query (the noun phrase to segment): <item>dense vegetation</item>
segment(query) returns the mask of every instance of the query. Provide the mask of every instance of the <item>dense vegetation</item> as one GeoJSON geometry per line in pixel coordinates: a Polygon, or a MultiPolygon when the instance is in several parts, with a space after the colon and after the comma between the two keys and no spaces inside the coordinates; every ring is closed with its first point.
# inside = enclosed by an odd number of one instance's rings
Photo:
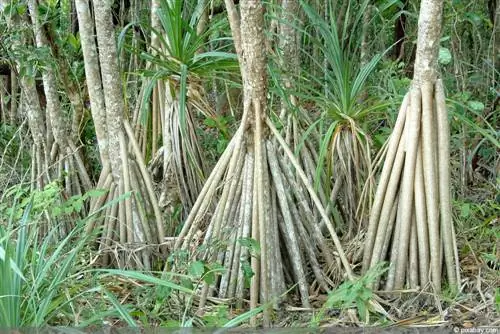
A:
{"type": "Polygon", "coordinates": [[[500,145],[499,136],[498,33],[500,6],[498,1],[433,0],[327,1],[137,0],[108,2],[83,0],[0,0],[0,328],[54,325],[83,327],[97,325],[154,327],[313,326],[500,326],[500,222],[500,145]],[[421,34],[434,28],[424,17],[426,8],[441,8],[435,22],[435,50],[426,69],[421,34]],[[422,105],[422,121],[412,115],[422,105]]]}

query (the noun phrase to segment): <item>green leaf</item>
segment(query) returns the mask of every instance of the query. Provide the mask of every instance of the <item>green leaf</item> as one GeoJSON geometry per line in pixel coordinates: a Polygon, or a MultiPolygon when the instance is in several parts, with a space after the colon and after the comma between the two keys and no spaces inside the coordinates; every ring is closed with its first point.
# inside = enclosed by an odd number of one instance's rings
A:
{"type": "Polygon", "coordinates": [[[464,91],[458,94],[458,99],[463,102],[464,102],[470,99],[472,95],[472,93],[468,91],[464,91]]]}
{"type": "Polygon", "coordinates": [[[206,126],[214,128],[217,127],[217,121],[212,118],[208,118],[204,120],[204,123],[206,126]]]}
{"type": "Polygon", "coordinates": [[[482,102],[471,100],[473,101],[468,101],[467,104],[470,109],[475,112],[481,112],[484,110],[485,106],[482,102]]]}
{"type": "Polygon", "coordinates": [[[356,300],[356,304],[358,311],[359,317],[365,322],[369,321],[368,320],[369,315],[365,302],[361,300],[356,300]]]}
{"type": "Polygon", "coordinates": [[[77,202],[73,203],[73,207],[75,211],[75,212],[79,212],[81,211],[83,206],[83,202],[81,201],[75,201],[77,202]]]}
{"type": "Polygon", "coordinates": [[[167,320],[161,323],[161,327],[174,328],[179,328],[180,326],[180,322],[176,320],[167,320]]]}
{"type": "Polygon", "coordinates": [[[373,294],[371,290],[363,287],[361,290],[360,295],[359,293],[359,298],[366,301],[366,300],[370,300],[372,298],[373,294]]]}
{"type": "Polygon", "coordinates": [[[269,305],[262,305],[262,306],[255,308],[236,317],[231,320],[224,325],[223,328],[228,328],[237,326],[245,322],[254,317],[260,313],[267,307],[269,307],[269,305]]]}
{"type": "Polygon", "coordinates": [[[440,64],[445,65],[446,65],[450,64],[452,60],[452,56],[450,51],[449,49],[444,47],[440,47],[439,52],[438,60],[440,64]]]}
{"type": "Polygon", "coordinates": [[[215,277],[215,272],[211,271],[207,271],[203,278],[204,282],[210,285],[211,283],[212,285],[215,281],[216,275],[215,277]]]}
{"type": "Polygon", "coordinates": [[[103,288],[103,291],[109,300],[123,320],[125,320],[128,326],[133,327],[137,327],[136,323],[131,316],[129,310],[128,312],[127,308],[120,304],[120,302],[114,297],[112,293],[103,288]]]}
{"type": "Polygon", "coordinates": [[[187,278],[183,278],[182,280],[181,278],[181,285],[186,288],[192,290],[194,289],[193,283],[192,283],[191,279],[187,278]]]}
{"type": "Polygon", "coordinates": [[[477,13],[473,12],[466,12],[465,15],[466,20],[470,22],[470,23],[474,25],[478,25],[482,22],[482,18],[477,13]]]}
{"type": "Polygon", "coordinates": [[[226,271],[226,268],[225,268],[221,265],[217,263],[213,263],[209,265],[205,265],[205,269],[204,271],[205,273],[203,279],[207,284],[212,284],[215,282],[216,278],[216,274],[221,273],[226,271]]]}
{"type": "Polygon", "coordinates": [[[260,245],[255,239],[249,238],[242,238],[237,240],[241,245],[241,246],[246,247],[248,248],[253,256],[257,256],[260,255],[260,245]]]}
{"type": "Polygon", "coordinates": [[[80,41],[79,40],[75,35],[71,34],[69,34],[67,38],[67,42],[72,46],[72,48],[76,50],[79,49],[80,45],[80,41]]]}
{"type": "Polygon", "coordinates": [[[27,9],[27,6],[26,5],[18,4],[20,5],[16,6],[16,10],[19,15],[22,16],[26,13],[27,9]]]}
{"type": "Polygon", "coordinates": [[[0,261],[5,262],[8,260],[10,268],[10,269],[24,281],[26,281],[26,280],[21,270],[12,258],[8,258],[6,255],[5,249],[0,245],[0,261]]]}
{"type": "Polygon", "coordinates": [[[471,212],[470,204],[468,203],[466,203],[461,206],[461,216],[462,218],[466,218],[470,216],[470,210],[471,212]]]}
{"type": "Polygon", "coordinates": [[[62,213],[62,209],[59,207],[57,206],[52,209],[52,214],[56,217],[60,216],[62,213]]]}
{"type": "Polygon", "coordinates": [[[205,270],[205,266],[203,262],[201,261],[195,261],[190,264],[189,270],[189,274],[196,277],[200,277],[204,274],[205,270]]]}
{"type": "Polygon", "coordinates": [[[103,189],[93,189],[86,192],[85,196],[93,198],[99,197],[105,195],[107,192],[107,190],[103,189]]]}
{"type": "MultiPolygon", "coordinates": [[[[182,286],[165,279],[158,278],[154,276],[134,271],[123,270],[113,269],[98,269],[97,272],[103,273],[102,277],[118,275],[119,276],[125,277],[146,282],[160,286],[170,288],[182,292],[190,294],[194,292],[193,291],[182,286]]],[[[174,275],[177,277],[188,277],[184,275],[169,273],[169,275],[174,275]]]]}
{"type": "Polygon", "coordinates": [[[217,141],[217,145],[216,150],[217,148],[217,153],[222,154],[226,148],[229,142],[227,139],[222,138],[217,141]]]}
{"type": "Polygon", "coordinates": [[[240,263],[243,273],[245,278],[249,280],[250,279],[255,275],[253,271],[252,270],[250,263],[246,260],[241,260],[240,263]]]}

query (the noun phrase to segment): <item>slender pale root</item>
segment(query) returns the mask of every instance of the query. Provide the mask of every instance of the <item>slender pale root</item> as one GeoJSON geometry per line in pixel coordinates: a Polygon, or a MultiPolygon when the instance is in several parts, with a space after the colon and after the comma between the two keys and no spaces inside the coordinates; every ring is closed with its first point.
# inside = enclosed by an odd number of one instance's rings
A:
{"type": "Polygon", "coordinates": [[[439,193],[441,225],[443,226],[443,237],[445,261],[449,283],[451,287],[456,287],[460,280],[458,257],[456,251],[455,239],[452,218],[451,208],[449,158],[450,158],[449,145],[450,140],[449,135],[448,115],[446,110],[444,88],[440,78],[436,83],[435,93],[438,134],[438,151],[439,185],[439,193]]]}
{"type": "Polygon", "coordinates": [[[401,211],[400,231],[398,245],[398,256],[395,264],[396,268],[394,288],[399,289],[403,287],[405,277],[408,255],[408,250],[413,206],[414,179],[417,150],[418,139],[420,131],[421,109],[421,92],[419,87],[413,85],[411,89],[411,98],[410,115],[409,115],[406,140],[406,151],[403,177],[401,187],[402,208],[401,211]]]}
{"type": "Polygon", "coordinates": [[[221,179],[232,156],[232,150],[239,140],[242,134],[239,130],[231,141],[223,154],[214,168],[215,173],[211,173],[200,193],[182,229],[175,242],[174,249],[178,249],[182,245],[186,246],[190,240],[190,236],[193,234],[197,227],[202,222],[199,220],[195,220],[198,215],[206,210],[210,202],[209,197],[213,196],[218,185],[217,184],[221,179]]]}
{"type": "Polygon", "coordinates": [[[393,167],[394,161],[398,155],[397,154],[398,148],[403,131],[410,97],[408,93],[404,97],[397,119],[395,126],[390,138],[384,164],[374,199],[370,216],[365,245],[363,260],[363,271],[368,270],[375,240],[376,233],[387,188],[393,167]]]}
{"type": "Polygon", "coordinates": [[[334,264],[334,259],[321,232],[320,224],[316,224],[315,216],[310,207],[303,190],[305,190],[299,182],[295,180],[291,166],[281,159],[279,163],[285,177],[288,181],[291,187],[296,191],[295,195],[298,206],[300,208],[299,213],[301,216],[305,226],[308,231],[314,238],[315,243],[317,244],[323,255],[327,268],[332,268],[334,264]]]}
{"type": "Polygon", "coordinates": [[[419,284],[419,276],[418,257],[417,234],[415,213],[413,210],[411,225],[410,237],[409,258],[409,285],[411,289],[417,288],[419,284]]]}
{"type": "Polygon", "coordinates": [[[283,222],[281,226],[282,234],[285,239],[286,244],[293,266],[292,268],[296,277],[303,305],[309,305],[307,286],[304,267],[301,258],[298,239],[295,227],[294,226],[293,219],[285,194],[287,191],[284,186],[282,176],[279,172],[279,166],[275,156],[275,152],[273,151],[272,144],[268,144],[268,148],[272,153],[269,157],[270,168],[277,193],[278,200],[280,205],[283,217],[283,222]]]}
{"type": "Polygon", "coordinates": [[[435,291],[439,291],[441,286],[441,267],[440,263],[441,259],[440,245],[441,243],[440,239],[438,199],[437,176],[435,168],[435,150],[436,146],[433,119],[433,85],[429,83],[425,83],[421,85],[422,95],[422,133],[421,137],[422,149],[422,157],[425,191],[427,215],[430,235],[431,273],[435,291]]]}
{"type": "Polygon", "coordinates": [[[132,148],[136,158],[140,172],[144,181],[149,199],[152,206],[156,221],[156,229],[158,237],[158,242],[161,243],[165,241],[165,234],[163,226],[163,221],[161,213],[158,204],[151,180],[148,176],[148,173],[145,165],[143,159],[140,159],[140,150],[135,140],[132,140],[133,136],[133,132],[131,127],[129,123],[125,119],[124,123],[124,127],[129,137],[132,148]]]}
{"type": "MultiPolygon", "coordinates": [[[[244,184],[244,194],[245,196],[241,204],[242,206],[240,222],[243,226],[243,238],[249,238],[251,231],[251,217],[253,197],[254,191],[253,192],[254,184],[254,177],[253,173],[255,160],[253,152],[248,152],[246,155],[246,161],[247,167],[244,184]]],[[[243,267],[240,265],[238,272],[237,281],[234,282],[237,300],[236,307],[242,307],[243,296],[244,292],[245,273],[243,267]]],[[[247,247],[243,247],[241,251],[241,258],[246,259],[248,255],[249,251],[247,247]]]]}
{"type": "Polygon", "coordinates": [[[423,287],[427,285],[429,281],[429,238],[428,233],[427,212],[425,198],[423,170],[421,145],[420,143],[417,156],[415,179],[415,212],[417,224],[417,235],[419,259],[419,270],[420,286],[423,287]]]}
{"type": "Polygon", "coordinates": [[[266,123],[273,134],[280,144],[284,150],[290,161],[293,165],[302,181],[306,187],[311,197],[328,229],[339,254],[339,256],[346,271],[347,276],[350,280],[354,279],[351,267],[346,257],[343,249],[337,234],[320,201],[313,188],[310,184],[305,174],[301,168],[297,160],[289,148],[286,144],[276,128],[269,118],[266,118],[266,123]]]}
{"type": "MultiPolygon", "coordinates": [[[[254,274],[253,278],[250,284],[250,307],[253,309],[258,306],[259,291],[260,279],[260,257],[252,256],[251,261],[251,267],[254,274]]],[[[255,162],[253,174],[254,174],[253,198],[252,207],[251,230],[251,235],[253,240],[260,240],[260,233],[259,228],[257,199],[258,194],[257,193],[258,191],[255,171],[256,171],[255,165],[257,164],[257,157],[255,157],[255,162]]],[[[256,319],[252,318],[250,322],[252,326],[256,326],[256,319]]],[[[261,254],[262,257],[262,251],[261,254]]]]}
{"type": "MultiPolygon", "coordinates": [[[[132,206],[131,202],[132,200],[131,195],[125,199],[125,215],[127,240],[130,242],[133,240],[133,232],[134,228],[132,218],[132,206]]],[[[129,168],[128,159],[122,158],[122,173],[121,177],[120,182],[123,182],[123,194],[130,193],[131,189],[130,184],[130,173],[129,168]]],[[[121,155],[123,157],[128,157],[127,148],[127,144],[123,132],[120,132],[120,137],[119,141],[120,145],[121,155]]]]}
{"type": "Polygon", "coordinates": [[[396,219],[393,236],[392,235],[392,240],[390,256],[390,266],[387,277],[385,286],[385,290],[390,291],[394,289],[396,269],[395,263],[397,259],[398,255],[398,249],[400,240],[399,236],[401,227],[402,207],[401,203],[404,199],[402,197],[400,193],[397,200],[397,208],[396,219]]]}
{"type": "Polygon", "coordinates": [[[403,134],[399,139],[399,145],[397,149],[396,157],[394,161],[387,186],[386,187],[387,189],[384,195],[382,208],[379,221],[377,222],[373,221],[373,224],[377,224],[375,238],[372,250],[371,249],[370,268],[376,265],[385,258],[385,253],[381,252],[383,248],[384,240],[386,239],[387,227],[390,217],[392,208],[395,202],[397,202],[396,198],[403,168],[405,155],[404,156],[405,144],[405,135],[403,134]]]}
{"type": "MultiPolygon", "coordinates": [[[[253,103],[255,119],[255,125],[254,146],[256,158],[257,208],[260,234],[258,239],[260,243],[262,253],[267,256],[261,258],[260,286],[262,303],[267,303],[269,300],[269,295],[270,283],[268,271],[269,269],[266,262],[269,260],[268,251],[267,232],[266,216],[264,198],[264,193],[266,189],[269,189],[269,184],[265,185],[264,180],[265,176],[269,171],[264,162],[266,161],[266,149],[264,145],[263,123],[262,118],[264,111],[261,103],[258,99],[254,98],[253,103]]],[[[264,326],[268,328],[270,321],[270,316],[269,311],[267,308],[264,312],[264,326]]]]}
{"type": "MultiPolygon", "coordinates": [[[[396,196],[390,215],[387,229],[385,235],[384,241],[381,253],[383,258],[386,255],[389,248],[391,239],[394,232],[394,226],[396,225],[396,221],[398,210],[398,204],[399,198],[400,197],[396,196]]],[[[375,286],[377,285],[379,284],[375,284],[375,286]]]]}

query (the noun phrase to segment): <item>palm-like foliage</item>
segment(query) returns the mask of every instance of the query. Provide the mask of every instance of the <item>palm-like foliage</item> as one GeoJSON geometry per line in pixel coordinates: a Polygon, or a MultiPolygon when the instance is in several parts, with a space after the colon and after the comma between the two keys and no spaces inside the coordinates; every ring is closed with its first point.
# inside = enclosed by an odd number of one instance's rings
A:
{"type": "Polygon", "coordinates": [[[153,48],[151,53],[144,52],[140,55],[146,60],[158,66],[155,70],[144,71],[145,75],[157,78],[167,78],[178,82],[181,86],[187,84],[187,77],[191,80],[205,78],[211,78],[215,75],[226,73],[230,71],[238,70],[237,58],[235,54],[218,50],[213,51],[199,52],[208,46],[208,38],[224,24],[222,21],[211,24],[205,32],[198,34],[196,28],[204,9],[201,5],[196,7],[189,20],[185,19],[183,14],[184,2],[174,1],[171,5],[167,0],[162,0],[160,8],[157,12],[161,25],[161,32],[151,27],[152,32],[160,39],[160,48],[153,48]]]}
{"type": "MultiPolygon", "coordinates": [[[[150,32],[158,41],[157,45],[153,44],[148,52],[141,52],[140,56],[149,63],[149,67],[141,73],[150,79],[145,89],[142,102],[143,124],[150,124],[148,120],[151,114],[148,110],[150,98],[155,88],[159,90],[159,97],[157,101],[153,98],[153,104],[158,103],[162,122],[163,159],[155,160],[163,165],[164,179],[168,184],[176,183],[179,190],[179,197],[185,208],[190,208],[194,202],[204,180],[206,169],[202,152],[200,149],[195,131],[196,127],[195,110],[199,111],[206,116],[218,120],[204,97],[202,81],[213,78],[238,69],[236,54],[220,50],[208,51],[208,39],[223,23],[212,23],[205,32],[197,33],[197,26],[205,9],[202,4],[197,5],[192,12],[189,2],[161,0],[158,10],[152,15],[157,15],[159,26],[149,28],[150,32]]],[[[152,138],[155,142],[157,134],[153,130],[152,138]]]]}
{"type": "Polygon", "coordinates": [[[368,98],[367,89],[367,80],[374,71],[383,54],[377,54],[364,65],[360,65],[361,26],[363,16],[369,1],[365,1],[357,8],[348,7],[342,31],[338,31],[334,7],[329,7],[329,20],[323,18],[310,6],[303,3],[303,7],[319,36],[310,36],[323,55],[323,59],[311,58],[312,63],[323,70],[324,76],[319,78],[309,74],[304,75],[308,80],[308,86],[304,85],[306,98],[313,100],[323,111],[322,116],[313,126],[319,125],[324,135],[320,144],[319,161],[316,174],[316,185],[321,181],[320,175],[326,163],[328,180],[333,179],[333,183],[324,187],[331,190],[330,198],[335,202],[342,193],[337,207],[350,224],[351,232],[352,222],[356,221],[356,210],[361,198],[362,189],[371,169],[371,159],[369,137],[365,130],[367,116],[385,106],[368,98]]]}
{"type": "Polygon", "coordinates": [[[148,98],[157,79],[166,79],[171,86],[173,97],[179,101],[179,117],[181,133],[184,137],[187,133],[186,123],[191,115],[186,113],[186,108],[193,106],[206,116],[210,117],[214,116],[211,107],[207,105],[203,97],[202,79],[209,79],[222,76],[227,73],[239,70],[236,54],[219,50],[200,52],[200,50],[209,49],[208,41],[211,35],[221,27],[222,21],[212,23],[205,32],[198,34],[196,30],[204,9],[202,1],[189,15],[190,19],[186,19],[183,11],[187,5],[181,1],[174,1],[170,4],[168,0],[162,0],[157,14],[161,24],[161,32],[151,28],[152,32],[159,38],[160,46],[157,50],[153,48],[151,53],[142,52],[142,57],[152,64],[156,65],[154,70],[147,70],[143,73],[153,79],[144,97],[148,98]]]}

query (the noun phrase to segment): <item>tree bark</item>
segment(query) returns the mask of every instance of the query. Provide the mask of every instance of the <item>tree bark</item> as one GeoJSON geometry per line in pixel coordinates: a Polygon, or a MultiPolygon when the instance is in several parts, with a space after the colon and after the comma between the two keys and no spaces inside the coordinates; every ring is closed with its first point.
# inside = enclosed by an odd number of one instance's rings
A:
{"type": "Polygon", "coordinates": [[[441,33],[441,29],[443,2],[442,0],[422,0],[420,10],[418,22],[418,34],[414,76],[413,80],[418,86],[424,82],[428,82],[435,83],[437,76],[437,71],[439,47],[441,33]]]}
{"type": "Polygon", "coordinates": [[[95,16],[95,23],[99,53],[99,60],[103,90],[106,114],[106,127],[109,149],[108,151],[111,165],[111,169],[115,182],[119,182],[122,172],[122,161],[128,159],[121,154],[123,142],[120,137],[123,135],[124,106],[121,82],[115,38],[115,33],[112,18],[111,1],[102,0],[95,0],[93,5],[95,16]]]}
{"type": "Polygon", "coordinates": [[[78,18],[79,30],[84,61],[85,72],[90,101],[91,112],[96,134],[103,170],[109,163],[109,154],[108,149],[109,145],[107,137],[106,112],[98,58],[96,42],[93,30],[94,22],[90,13],[89,0],[75,0],[75,5],[78,18]]]}

